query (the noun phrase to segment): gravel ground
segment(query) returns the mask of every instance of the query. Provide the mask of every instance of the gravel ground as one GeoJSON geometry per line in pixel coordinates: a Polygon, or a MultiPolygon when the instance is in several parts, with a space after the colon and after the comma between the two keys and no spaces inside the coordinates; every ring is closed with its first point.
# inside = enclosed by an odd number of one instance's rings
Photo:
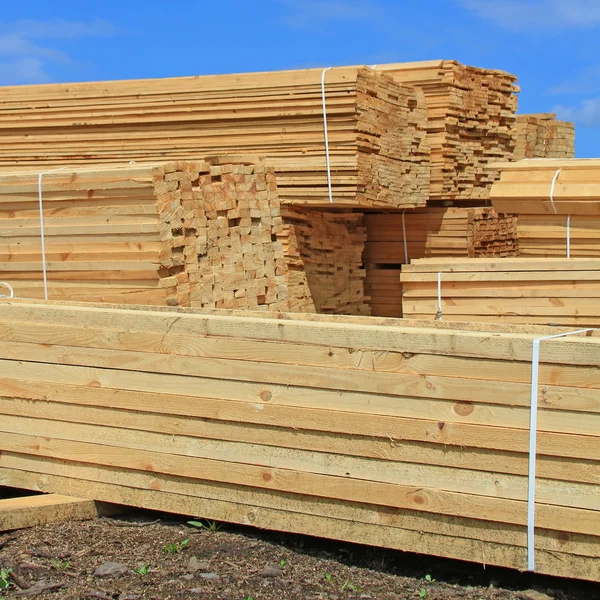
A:
{"type": "Polygon", "coordinates": [[[183,517],[142,512],[111,518],[100,518],[93,521],[50,525],[0,534],[0,599],[31,597],[54,599],[140,600],[144,599],[277,600],[388,600],[406,598],[441,600],[460,598],[466,600],[567,600],[600,598],[600,586],[535,576],[470,564],[295,535],[278,534],[202,521],[202,527],[191,526],[183,517]]]}

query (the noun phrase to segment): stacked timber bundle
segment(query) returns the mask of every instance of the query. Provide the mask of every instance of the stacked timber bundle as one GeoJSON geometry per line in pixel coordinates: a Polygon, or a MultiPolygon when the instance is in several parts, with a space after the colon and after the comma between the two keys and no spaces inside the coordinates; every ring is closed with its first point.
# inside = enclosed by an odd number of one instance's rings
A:
{"type": "Polygon", "coordinates": [[[460,208],[456,207],[440,208],[431,207],[406,212],[402,214],[365,214],[365,222],[367,229],[367,241],[363,258],[366,270],[365,293],[370,299],[372,315],[402,317],[402,286],[400,282],[401,267],[411,259],[436,256],[445,257],[453,256],[466,257],[496,257],[515,256],[518,251],[516,218],[504,214],[500,215],[490,208],[460,208]],[[406,244],[403,236],[406,231],[406,244]]]}
{"type": "Polygon", "coordinates": [[[535,493],[531,563],[527,561],[528,477],[532,342],[557,329],[415,323],[356,317],[315,316],[299,320],[216,311],[120,310],[108,307],[55,306],[3,300],[0,312],[0,432],[0,484],[255,526],[514,568],[534,568],[538,573],[600,581],[599,402],[600,339],[597,334],[543,342],[540,362],[535,493]]]}
{"type": "Polygon", "coordinates": [[[493,165],[501,169],[501,179],[493,186],[491,194],[492,202],[496,210],[509,212],[518,215],[518,233],[520,254],[524,256],[555,257],[600,257],[600,159],[560,160],[538,159],[493,165]]]}
{"type": "Polygon", "coordinates": [[[575,132],[573,123],[556,119],[556,115],[551,113],[543,113],[539,114],[527,114],[517,115],[515,123],[516,145],[513,159],[518,160],[529,158],[558,158],[569,159],[575,157],[575,132]]]}
{"type": "Polygon", "coordinates": [[[364,282],[365,272],[362,264],[366,235],[362,213],[316,211],[284,207],[282,211],[283,226],[278,238],[282,243],[288,269],[287,278],[289,304],[290,310],[301,312],[314,312],[328,314],[368,314],[368,308],[364,295],[364,282]]]}
{"type": "Polygon", "coordinates": [[[419,259],[402,269],[401,278],[403,289],[403,314],[405,318],[514,323],[556,325],[575,327],[597,327],[600,323],[600,259],[538,259],[521,257],[513,259],[419,259]]]}
{"type": "Polygon", "coordinates": [[[434,201],[453,201],[460,204],[489,199],[489,188],[498,175],[486,168],[490,162],[512,159],[515,148],[514,126],[518,87],[516,83],[516,77],[503,71],[470,67],[451,60],[377,65],[376,70],[383,70],[399,82],[418,86],[424,93],[428,111],[427,133],[431,151],[431,164],[432,170],[430,199],[434,201]]]}
{"type": "Polygon", "coordinates": [[[43,265],[47,268],[47,290],[49,299],[114,302],[160,305],[237,308],[286,308],[286,267],[281,246],[273,239],[281,227],[274,175],[262,162],[228,157],[201,161],[146,165],[108,166],[55,172],[44,175],[41,184],[43,202],[45,262],[42,253],[37,174],[0,175],[0,279],[11,283],[18,297],[44,298],[43,265]]]}
{"type": "Polygon", "coordinates": [[[395,82],[390,76],[362,67],[345,67],[325,71],[320,69],[163,79],[6,87],[0,88],[0,169],[45,169],[49,166],[130,161],[144,162],[226,154],[253,154],[266,157],[267,165],[275,169],[282,202],[317,206],[330,205],[412,207],[426,204],[429,191],[429,150],[425,133],[426,111],[421,91],[395,82]],[[330,160],[331,190],[328,183],[327,154],[330,160]],[[327,119],[327,138],[325,134],[323,102],[327,119]]]}

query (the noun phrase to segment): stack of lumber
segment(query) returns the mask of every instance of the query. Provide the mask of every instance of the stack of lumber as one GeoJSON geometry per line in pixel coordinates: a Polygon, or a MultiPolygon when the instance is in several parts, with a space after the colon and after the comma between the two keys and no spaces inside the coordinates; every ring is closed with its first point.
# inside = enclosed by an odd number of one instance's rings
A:
{"type": "Polygon", "coordinates": [[[556,115],[551,113],[543,113],[539,114],[525,114],[517,115],[515,123],[516,145],[513,159],[518,160],[529,158],[561,158],[566,159],[575,157],[575,132],[573,123],[556,119],[556,115]]]}
{"type": "Polygon", "coordinates": [[[365,214],[365,223],[367,230],[367,241],[363,258],[366,270],[365,293],[370,299],[372,315],[402,317],[402,287],[399,276],[403,264],[414,258],[459,256],[464,257],[488,257],[514,256],[518,252],[516,218],[498,214],[491,208],[430,207],[397,214],[365,214]],[[406,231],[406,247],[404,241],[404,231],[406,231]]]}
{"type": "MultiPolygon", "coordinates": [[[[159,305],[286,309],[286,267],[281,246],[274,238],[281,227],[279,202],[273,173],[261,161],[242,158],[227,157],[200,161],[111,167],[107,166],[55,172],[43,176],[42,190],[48,293],[50,299],[159,305]]],[[[10,282],[19,298],[44,298],[38,179],[36,174],[0,175],[0,280],[10,282]]]]}
{"type": "Polygon", "coordinates": [[[427,131],[431,152],[431,200],[452,200],[459,203],[477,200],[488,199],[490,186],[498,174],[487,169],[488,164],[493,161],[512,159],[515,146],[514,124],[518,89],[516,83],[516,77],[503,71],[477,68],[464,65],[452,60],[421,62],[377,65],[376,70],[384,70],[398,82],[418,86],[424,93],[428,111],[427,131]]]}
{"type": "Polygon", "coordinates": [[[520,256],[555,257],[587,257],[600,257],[600,212],[596,215],[575,215],[571,216],[559,215],[532,215],[524,214],[518,216],[518,233],[520,252],[520,256]]]}
{"type": "Polygon", "coordinates": [[[518,233],[520,254],[524,256],[553,257],[577,257],[600,257],[600,159],[560,160],[540,159],[498,164],[502,177],[491,189],[492,202],[496,210],[510,212],[518,216],[518,233]]]}
{"type": "MultiPolygon", "coordinates": [[[[302,205],[329,205],[322,95],[322,69],[163,79],[0,87],[0,169],[31,168],[110,162],[194,159],[199,156],[230,154],[253,154],[266,157],[267,164],[275,169],[282,201],[302,205]]],[[[323,74],[331,167],[332,200],[334,205],[410,207],[426,204],[429,190],[429,150],[425,133],[426,111],[422,93],[414,87],[398,84],[390,77],[362,66],[330,69],[323,74]]]]}
{"type": "Polygon", "coordinates": [[[546,215],[550,214],[567,215],[600,215],[600,159],[573,159],[569,160],[541,159],[527,159],[516,162],[507,162],[497,163],[490,166],[493,170],[499,169],[501,173],[500,180],[493,185],[491,192],[491,201],[496,211],[520,215],[546,215]]]}
{"type": "Polygon", "coordinates": [[[366,235],[362,213],[340,212],[330,212],[284,207],[282,211],[283,226],[278,238],[282,244],[288,269],[287,278],[289,309],[295,312],[314,312],[326,314],[368,314],[368,306],[365,301],[364,292],[365,271],[362,264],[366,235]]]}
{"type": "Polygon", "coordinates": [[[600,259],[588,259],[522,258],[493,259],[419,259],[402,269],[401,278],[403,289],[403,314],[405,318],[435,319],[441,307],[442,319],[452,321],[474,321],[558,325],[573,327],[597,327],[600,323],[600,259]]]}
{"type": "MultiPolygon", "coordinates": [[[[532,341],[552,329],[436,325],[357,317],[314,316],[293,319],[214,311],[66,306],[3,300],[0,315],[0,361],[4,375],[0,380],[0,484],[256,526],[525,570],[532,341]]],[[[535,559],[538,573],[600,581],[599,396],[600,338],[596,335],[542,342],[537,447],[535,559]]]]}

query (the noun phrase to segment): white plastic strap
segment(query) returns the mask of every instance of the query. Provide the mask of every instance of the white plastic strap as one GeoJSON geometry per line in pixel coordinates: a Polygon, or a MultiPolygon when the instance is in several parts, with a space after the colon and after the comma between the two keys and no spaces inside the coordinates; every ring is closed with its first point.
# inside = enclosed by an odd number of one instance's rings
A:
{"type": "Polygon", "coordinates": [[[47,270],[45,246],[45,234],[44,225],[43,206],[42,183],[42,179],[44,175],[64,170],[67,168],[65,167],[64,167],[50,171],[39,173],[38,180],[39,217],[40,223],[40,234],[41,242],[42,264],[43,280],[44,292],[44,299],[48,300],[47,270]]]}
{"type": "Polygon", "coordinates": [[[326,106],[325,83],[325,75],[328,70],[332,69],[332,66],[327,68],[323,69],[321,77],[322,106],[323,114],[324,137],[325,141],[326,161],[329,202],[333,203],[331,172],[329,148],[327,117],[326,106]]]}
{"type": "Polygon", "coordinates": [[[570,229],[571,215],[568,215],[567,219],[566,238],[566,257],[570,259],[570,229]]]}
{"type": "Polygon", "coordinates": [[[558,169],[555,174],[552,181],[550,191],[550,200],[551,204],[554,214],[557,214],[557,212],[554,201],[554,192],[556,181],[560,172],[561,172],[561,169],[558,169]]]}
{"type": "Polygon", "coordinates": [[[438,272],[437,283],[438,305],[437,307],[436,320],[442,320],[442,308],[441,285],[441,272],[438,272]]]}
{"type": "Polygon", "coordinates": [[[530,425],[529,448],[528,484],[527,511],[527,570],[535,572],[535,500],[536,478],[537,438],[538,396],[540,344],[543,341],[594,331],[594,327],[575,331],[537,338],[533,340],[530,400],[530,425]]]}
{"type": "Polygon", "coordinates": [[[409,263],[408,250],[407,240],[406,236],[405,217],[405,208],[402,213],[402,228],[403,232],[404,250],[404,263],[407,264],[409,263]]]}
{"type": "Polygon", "coordinates": [[[7,282],[0,282],[0,287],[4,287],[8,288],[9,292],[9,295],[7,296],[3,294],[0,294],[0,298],[7,298],[9,299],[14,297],[14,290],[12,286],[7,282]]]}

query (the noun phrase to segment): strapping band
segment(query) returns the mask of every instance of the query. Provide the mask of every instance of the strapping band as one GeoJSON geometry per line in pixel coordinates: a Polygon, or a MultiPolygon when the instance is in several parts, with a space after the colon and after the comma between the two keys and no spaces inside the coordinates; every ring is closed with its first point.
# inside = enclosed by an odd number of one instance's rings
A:
{"type": "Polygon", "coordinates": [[[441,321],[442,319],[442,308],[441,285],[441,272],[438,272],[437,282],[437,286],[438,302],[437,311],[435,319],[441,321]]]}
{"type": "Polygon", "coordinates": [[[555,174],[552,180],[550,191],[550,200],[551,204],[554,214],[557,214],[556,205],[555,207],[554,198],[554,192],[556,181],[560,172],[561,172],[561,169],[558,169],[555,174]]]}
{"type": "Polygon", "coordinates": [[[66,166],[61,168],[50,171],[39,173],[38,180],[38,191],[39,209],[40,231],[41,244],[42,262],[43,281],[44,291],[44,299],[48,300],[47,268],[46,260],[45,241],[44,221],[43,210],[42,179],[44,175],[65,170],[66,166]]]}
{"type": "Polygon", "coordinates": [[[329,148],[327,117],[326,105],[325,84],[325,75],[328,70],[332,69],[332,66],[327,68],[323,69],[321,77],[322,108],[323,112],[323,119],[324,133],[326,157],[327,175],[328,190],[329,202],[333,204],[330,157],[329,148]]]}
{"type": "Polygon", "coordinates": [[[408,249],[407,240],[406,236],[405,217],[405,208],[402,213],[402,228],[403,232],[404,250],[404,264],[409,264],[408,249]]]}
{"type": "Polygon", "coordinates": [[[535,572],[535,500],[536,478],[537,438],[538,398],[539,375],[540,343],[544,341],[599,330],[590,328],[533,339],[530,402],[529,455],[528,480],[527,511],[527,570],[535,572]]]}
{"type": "Polygon", "coordinates": [[[7,298],[9,299],[14,297],[14,290],[12,286],[7,282],[0,282],[0,287],[4,287],[8,288],[9,292],[9,295],[7,296],[3,294],[0,294],[0,298],[7,298]]]}

